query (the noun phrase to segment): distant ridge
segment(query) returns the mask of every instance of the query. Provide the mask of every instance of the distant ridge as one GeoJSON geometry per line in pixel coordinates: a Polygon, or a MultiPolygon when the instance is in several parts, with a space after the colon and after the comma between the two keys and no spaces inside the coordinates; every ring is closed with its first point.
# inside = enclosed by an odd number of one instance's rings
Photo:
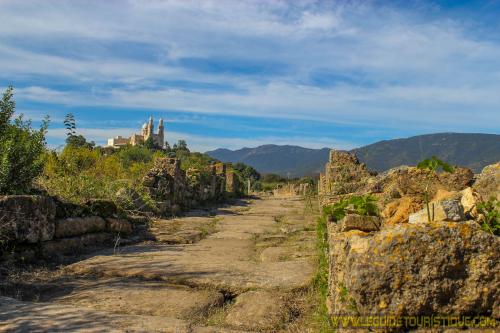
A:
{"type": "MultiPolygon", "coordinates": [[[[484,166],[500,161],[500,135],[492,134],[466,133],[438,133],[434,134],[421,135],[403,139],[385,140],[352,150],[362,162],[366,163],[369,168],[376,171],[383,171],[401,165],[414,165],[422,159],[434,155],[452,164],[469,167],[475,172],[480,172],[484,166]]],[[[218,149],[207,152],[207,154],[224,162],[242,162],[252,166],[262,173],[276,173],[285,176],[296,177],[316,174],[324,169],[324,165],[327,161],[329,148],[315,149],[305,148],[298,146],[285,145],[281,146],[269,144],[253,148],[243,148],[238,150],[218,149]]]]}

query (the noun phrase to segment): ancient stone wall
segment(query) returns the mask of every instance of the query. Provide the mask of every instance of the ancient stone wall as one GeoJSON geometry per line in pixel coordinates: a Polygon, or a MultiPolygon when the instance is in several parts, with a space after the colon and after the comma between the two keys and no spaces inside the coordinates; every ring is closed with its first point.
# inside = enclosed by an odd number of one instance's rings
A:
{"type": "MultiPolygon", "coordinates": [[[[476,207],[483,193],[489,197],[498,197],[500,193],[498,182],[500,171],[497,164],[488,167],[475,179],[470,169],[456,167],[454,174],[444,173],[431,175],[414,167],[401,166],[372,177],[353,156],[333,151],[324,173],[320,177],[318,188],[324,199],[321,204],[337,201],[354,194],[362,195],[369,194],[377,198],[381,217],[348,214],[339,222],[328,220],[329,268],[329,292],[327,298],[327,306],[331,316],[379,317],[388,316],[399,318],[404,323],[404,318],[445,314],[452,316],[470,316],[479,315],[500,319],[499,271],[500,241],[499,237],[482,230],[480,216],[476,207]],[[423,191],[427,187],[431,200],[433,221],[429,223],[423,200],[423,191]]],[[[416,328],[405,324],[400,327],[393,327],[386,330],[398,332],[416,328]]]]}
{"type": "Polygon", "coordinates": [[[216,202],[237,195],[239,191],[239,186],[238,179],[233,170],[231,164],[216,163],[205,170],[200,170],[192,168],[184,172],[180,167],[180,161],[174,158],[160,158],[155,161],[154,167],[146,174],[143,180],[143,184],[152,198],[162,207],[159,213],[166,215],[179,212],[180,210],[192,208],[208,202],[216,202]]]}
{"type": "MultiPolygon", "coordinates": [[[[358,230],[342,231],[330,224],[329,241],[329,291],[327,305],[331,316],[391,316],[402,319],[409,316],[429,316],[443,314],[453,316],[480,315],[500,318],[500,293],[498,287],[500,280],[499,272],[500,240],[497,236],[484,232],[476,222],[439,222],[419,225],[403,224],[371,233],[358,230]]],[[[394,327],[393,331],[404,331],[406,327],[394,327]]]]}
{"type": "Polygon", "coordinates": [[[367,169],[365,165],[360,163],[355,155],[347,152],[335,150],[331,150],[329,156],[329,161],[325,166],[325,173],[320,174],[319,185],[319,193],[326,195],[336,195],[356,192],[360,188],[361,188],[372,175],[367,169]]]}
{"type": "Polygon", "coordinates": [[[122,216],[113,202],[105,200],[91,200],[83,205],[66,203],[52,197],[39,195],[8,195],[10,196],[0,196],[0,257],[6,254],[1,251],[5,249],[11,249],[6,255],[18,255],[26,260],[56,256],[80,252],[92,246],[107,245],[113,245],[119,234],[122,238],[133,233],[135,229],[140,227],[138,223],[133,223],[122,216]]]}

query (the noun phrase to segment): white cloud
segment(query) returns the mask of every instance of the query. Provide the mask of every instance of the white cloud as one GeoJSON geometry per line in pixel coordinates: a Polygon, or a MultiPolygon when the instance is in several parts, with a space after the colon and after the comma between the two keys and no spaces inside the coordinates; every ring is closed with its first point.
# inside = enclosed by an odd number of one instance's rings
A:
{"type": "Polygon", "coordinates": [[[183,111],[196,113],[319,120],[340,123],[370,123],[401,128],[409,123],[421,129],[467,130],[472,123],[485,130],[498,131],[500,96],[500,44],[489,36],[473,37],[466,23],[445,18],[430,18],[418,12],[410,12],[369,2],[265,1],[92,1],[88,2],[58,1],[7,1],[0,2],[0,76],[16,78],[28,78],[33,75],[52,76],[63,82],[70,82],[85,88],[70,91],[56,88],[38,81],[16,91],[20,100],[47,102],[72,106],[111,106],[183,111]],[[179,66],[178,60],[189,58],[256,63],[269,62],[283,67],[282,71],[249,75],[244,73],[210,72],[187,66],[179,66]],[[144,43],[157,52],[155,61],[128,58],[113,50],[113,42],[130,43],[144,43]],[[162,80],[212,84],[231,87],[225,90],[194,89],[188,85],[164,86],[162,80]],[[72,43],[88,45],[88,49],[77,56],[64,54],[65,48],[71,49],[72,43]],[[31,48],[28,44],[31,39],[42,40],[49,48],[31,48]],[[25,38],[28,42],[24,45],[17,42],[25,38]]]}

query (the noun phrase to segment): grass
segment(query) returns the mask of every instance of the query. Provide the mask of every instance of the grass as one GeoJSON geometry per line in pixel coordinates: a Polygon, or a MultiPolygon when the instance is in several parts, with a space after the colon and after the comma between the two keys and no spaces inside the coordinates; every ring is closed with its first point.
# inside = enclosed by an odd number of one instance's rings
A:
{"type": "Polygon", "coordinates": [[[217,225],[222,219],[219,217],[213,217],[210,221],[209,223],[202,225],[197,228],[202,234],[203,239],[204,238],[209,235],[217,231],[217,225]]]}
{"type": "Polygon", "coordinates": [[[335,331],[331,324],[326,304],[326,300],[328,293],[328,250],[327,227],[327,222],[325,217],[319,217],[317,221],[317,270],[313,282],[313,288],[316,300],[316,308],[312,316],[313,323],[316,328],[318,333],[329,333],[335,331]]]}
{"type": "MultiPolygon", "coordinates": [[[[311,285],[305,293],[306,303],[310,305],[306,310],[300,324],[300,332],[332,333],[337,331],[332,327],[326,304],[328,292],[328,251],[327,226],[326,218],[318,215],[320,212],[317,202],[316,197],[310,195],[305,197],[304,216],[305,219],[311,218],[310,224],[315,225],[316,237],[316,271],[311,285]]],[[[311,231],[312,227],[307,226],[307,231],[311,231]]]]}
{"type": "Polygon", "coordinates": [[[226,302],[226,303],[219,307],[215,307],[210,310],[208,314],[204,324],[208,326],[212,326],[221,327],[225,325],[225,319],[227,315],[229,309],[233,302],[226,302]]]}

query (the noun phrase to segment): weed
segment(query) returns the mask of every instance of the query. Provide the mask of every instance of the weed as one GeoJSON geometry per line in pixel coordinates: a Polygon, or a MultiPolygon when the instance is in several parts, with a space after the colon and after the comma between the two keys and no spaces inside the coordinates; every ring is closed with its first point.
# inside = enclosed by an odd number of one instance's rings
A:
{"type": "Polygon", "coordinates": [[[488,201],[479,203],[477,206],[478,211],[482,216],[481,226],[483,230],[497,236],[500,235],[500,202],[496,198],[492,197],[488,201]]]}

